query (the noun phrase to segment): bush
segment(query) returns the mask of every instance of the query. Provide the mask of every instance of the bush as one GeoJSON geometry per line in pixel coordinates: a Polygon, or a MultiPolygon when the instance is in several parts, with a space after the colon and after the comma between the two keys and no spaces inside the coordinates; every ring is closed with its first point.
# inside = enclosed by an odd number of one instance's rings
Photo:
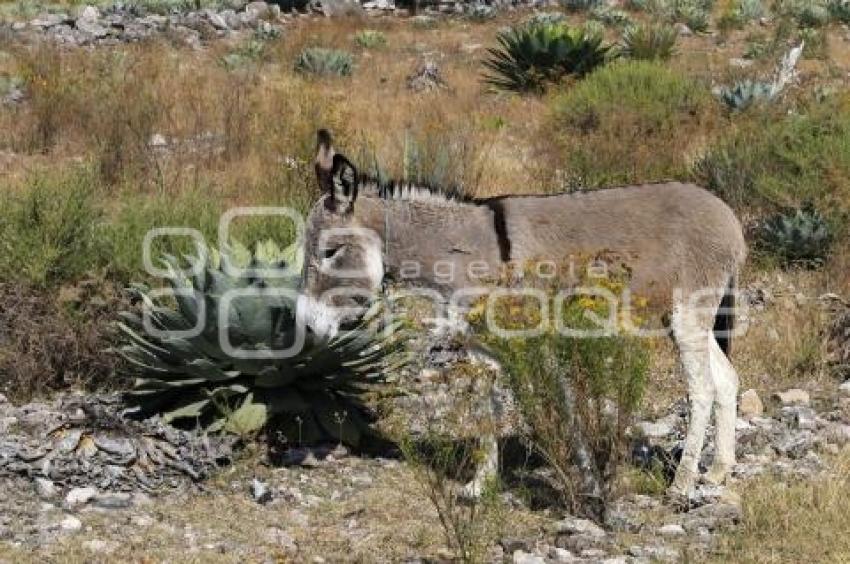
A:
{"type": "Polygon", "coordinates": [[[490,57],[482,63],[492,73],[485,77],[485,82],[497,88],[519,92],[542,92],[548,83],[555,83],[568,76],[582,77],[604,63],[610,47],[602,45],[602,36],[589,34],[578,28],[573,29],[559,24],[528,24],[499,33],[496,39],[500,47],[487,49],[490,57]]]}
{"type": "Polygon", "coordinates": [[[103,246],[96,236],[102,214],[96,203],[95,184],[92,174],[82,170],[62,177],[40,176],[35,178],[19,193],[1,192],[0,197],[4,212],[0,220],[0,236],[3,242],[0,254],[0,280],[15,281],[39,287],[44,287],[75,278],[97,266],[105,255],[103,246]]]}
{"type": "MultiPolygon", "coordinates": [[[[541,319],[541,307],[537,299],[517,294],[498,299],[495,304],[481,305],[471,313],[470,320],[477,335],[502,366],[524,421],[531,428],[531,442],[555,471],[556,485],[569,509],[597,520],[601,519],[625,445],[625,430],[642,397],[648,371],[648,352],[637,337],[616,334],[596,337],[566,336],[556,329],[556,319],[541,319]],[[548,321],[536,335],[504,337],[490,325],[509,331],[527,330],[539,327],[542,321],[548,321]]],[[[590,321],[587,313],[591,312],[603,319],[609,319],[611,305],[600,298],[575,295],[566,299],[561,311],[564,327],[575,330],[598,331],[600,326],[590,321]]],[[[626,281],[625,271],[613,271],[610,278],[584,281],[619,295],[626,281]]],[[[547,296],[553,297],[558,288],[543,286],[547,296]]],[[[559,312],[551,302],[547,311],[559,312]]]]}
{"type": "Polygon", "coordinates": [[[830,0],[827,6],[831,19],[839,23],[850,24],[850,0],[830,0]]]}
{"type": "Polygon", "coordinates": [[[753,121],[710,148],[696,164],[694,174],[697,181],[712,190],[734,207],[774,210],[798,207],[807,201],[812,201],[819,210],[830,210],[830,216],[835,217],[850,210],[847,202],[850,195],[847,180],[850,174],[850,99],[845,95],[814,104],[805,114],[779,115],[768,113],[754,117],[753,121]]]}
{"type": "Polygon", "coordinates": [[[686,176],[688,171],[688,152],[693,149],[693,144],[711,133],[719,116],[719,108],[707,88],[687,77],[657,63],[641,61],[622,61],[594,72],[575,87],[554,100],[552,114],[543,136],[546,145],[541,148],[552,155],[550,168],[563,170],[566,177],[559,188],[588,187],[656,181],[686,176]]]}
{"type": "Polygon", "coordinates": [[[560,0],[560,5],[567,10],[576,12],[579,11],[586,11],[596,7],[602,4],[602,0],[560,0]]]}
{"type": "Polygon", "coordinates": [[[370,48],[386,47],[387,41],[386,36],[382,31],[370,30],[366,30],[362,30],[356,33],[355,37],[355,41],[360,47],[369,49],[370,48]]]}
{"type": "Polygon", "coordinates": [[[0,326],[2,333],[0,340],[0,391],[16,403],[23,403],[57,390],[78,389],[119,389],[127,383],[116,375],[117,359],[103,352],[114,343],[115,330],[110,322],[121,299],[116,287],[106,282],[93,278],[59,290],[34,287],[18,281],[10,283],[0,282],[0,326]]]}
{"type": "Polygon", "coordinates": [[[662,60],[670,58],[674,53],[678,36],[678,32],[672,25],[661,23],[641,24],[627,28],[623,35],[623,41],[622,52],[624,56],[634,59],[651,60],[662,60]]]}
{"type": "Polygon", "coordinates": [[[300,72],[322,76],[350,76],[353,70],[353,59],[352,55],[345,51],[318,47],[304,49],[295,62],[295,69],[300,72]]]}

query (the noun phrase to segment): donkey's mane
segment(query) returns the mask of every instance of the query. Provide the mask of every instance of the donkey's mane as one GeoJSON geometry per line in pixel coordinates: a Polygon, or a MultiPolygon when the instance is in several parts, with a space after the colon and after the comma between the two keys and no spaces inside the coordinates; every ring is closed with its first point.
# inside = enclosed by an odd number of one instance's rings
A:
{"type": "Polygon", "coordinates": [[[414,183],[396,180],[384,180],[369,176],[363,176],[360,180],[359,188],[366,195],[380,198],[384,200],[413,201],[425,201],[433,203],[460,204],[478,204],[479,202],[465,195],[461,189],[457,187],[444,188],[427,184],[414,183]]]}

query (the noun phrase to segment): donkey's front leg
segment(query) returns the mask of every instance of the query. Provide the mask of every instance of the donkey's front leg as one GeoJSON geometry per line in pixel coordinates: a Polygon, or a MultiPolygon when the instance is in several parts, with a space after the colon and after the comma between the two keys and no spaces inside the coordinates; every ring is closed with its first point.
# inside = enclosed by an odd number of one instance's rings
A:
{"type": "Polygon", "coordinates": [[[473,479],[462,487],[460,494],[461,498],[473,500],[480,498],[488,484],[498,478],[499,458],[498,442],[495,434],[488,434],[480,438],[479,446],[482,451],[482,456],[477,466],[475,474],[473,479]]]}

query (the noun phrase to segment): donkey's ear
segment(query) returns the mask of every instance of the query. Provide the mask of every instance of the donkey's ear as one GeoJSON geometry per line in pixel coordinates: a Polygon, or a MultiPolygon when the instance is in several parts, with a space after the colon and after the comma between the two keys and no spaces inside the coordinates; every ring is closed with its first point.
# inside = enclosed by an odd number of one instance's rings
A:
{"type": "Polygon", "coordinates": [[[323,129],[318,131],[317,138],[317,154],[315,166],[318,181],[321,191],[330,195],[326,201],[337,211],[344,212],[350,210],[357,198],[358,186],[358,173],[353,164],[343,155],[336,153],[332,145],[330,133],[323,129]]]}

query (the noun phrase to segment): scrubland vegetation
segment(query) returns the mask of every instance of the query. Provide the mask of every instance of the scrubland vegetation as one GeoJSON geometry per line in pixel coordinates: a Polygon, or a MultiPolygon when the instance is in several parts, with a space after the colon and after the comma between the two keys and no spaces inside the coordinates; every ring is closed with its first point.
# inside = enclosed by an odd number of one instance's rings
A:
{"type": "MultiPolygon", "coordinates": [[[[767,394],[790,385],[820,388],[834,379],[824,359],[828,315],[813,298],[828,292],[846,296],[850,290],[850,47],[848,2],[632,0],[619,11],[571,0],[551,13],[501,13],[493,18],[445,18],[428,25],[405,19],[297,19],[279,36],[256,35],[236,42],[212,41],[201,51],[173,45],[166,40],[96,49],[64,49],[47,43],[21,45],[0,34],[0,90],[21,84],[25,100],[0,107],[0,324],[17,329],[0,337],[0,391],[17,401],[72,387],[123,389],[127,383],[117,357],[103,352],[118,341],[112,322],[129,301],[120,288],[148,278],[142,268],[141,243],[149,228],[165,226],[193,227],[215,245],[220,215],[234,206],[286,205],[305,213],[317,196],[313,166],[315,130],[332,129],[339,145],[362,169],[393,177],[456,186],[472,197],[574,190],[675,180],[699,183],[729,203],[743,220],[753,252],[740,285],[775,288],[779,299],[735,346],[734,357],[743,385],[767,394]],[[768,93],[780,57],[805,40],[798,77],[778,93],[768,93]],[[449,87],[420,92],[408,90],[407,77],[425,60],[437,62],[449,87]],[[680,34],[676,25],[684,23],[695,33],[680,34]]],[[[743,527],[724,541],[720,558],[744,561],[841,561],[850,549],[840,542],[847,525],[839,505],[848,493],[847,480],[786,486],[764,478],[746,493],[743,527]],[[836,544],[811,531],[834,531],[836,544]],[[794,541],[794,557],[781,556],[794,541]]],[[[517,389],[552,372],[553,364],[583,366],[582,399],[601,410],[601,398],[614,396],[626,417],[635,410],[650,413],[683,393],[683,383],[670,377],[670,351],[655,346],[653,368],[645,366],[647,351],[627,343],[596,342],[587,350],[547,337],[501,353],[517,389]],[[594,378],[609,368],[592,364],[603,356],[620,364],[618,389],[601,388],[594,378]],[[526,363],[531,349],[547,352],[526,363]]],[[[571,503],[568,440],[552,430],[569,428],[555,387],[543,398],[518,398],[540,453],[560,471],[565,505],[571,503]]],[[[505,509],[494,502],[484,517],[460,506],[427,469],[424,477],[451,546],[463,557],[483,557],[469,535],[493,535],[505,509]]],[[[269,239],[284,247],[293,241],[293,225],[285,219],[242,218],[232,227],[232,237],[249,248],[269,239]]],[[[624,429],[593,429],[594,473],[612,483],[618,454],[610,450],[624,429]]],[[[178,255],[195,251],[190,240],[173,237],[157,240],[156,252],[178,255]]],[[[335,433],[334,406],[324,407],[320,431],[345,441],[343,425],[335,433]]],[[[410,450],[413,473],[421,468],[410,450]]],[[[846,476],[846,459],[835,463],[846,476]]]]}

